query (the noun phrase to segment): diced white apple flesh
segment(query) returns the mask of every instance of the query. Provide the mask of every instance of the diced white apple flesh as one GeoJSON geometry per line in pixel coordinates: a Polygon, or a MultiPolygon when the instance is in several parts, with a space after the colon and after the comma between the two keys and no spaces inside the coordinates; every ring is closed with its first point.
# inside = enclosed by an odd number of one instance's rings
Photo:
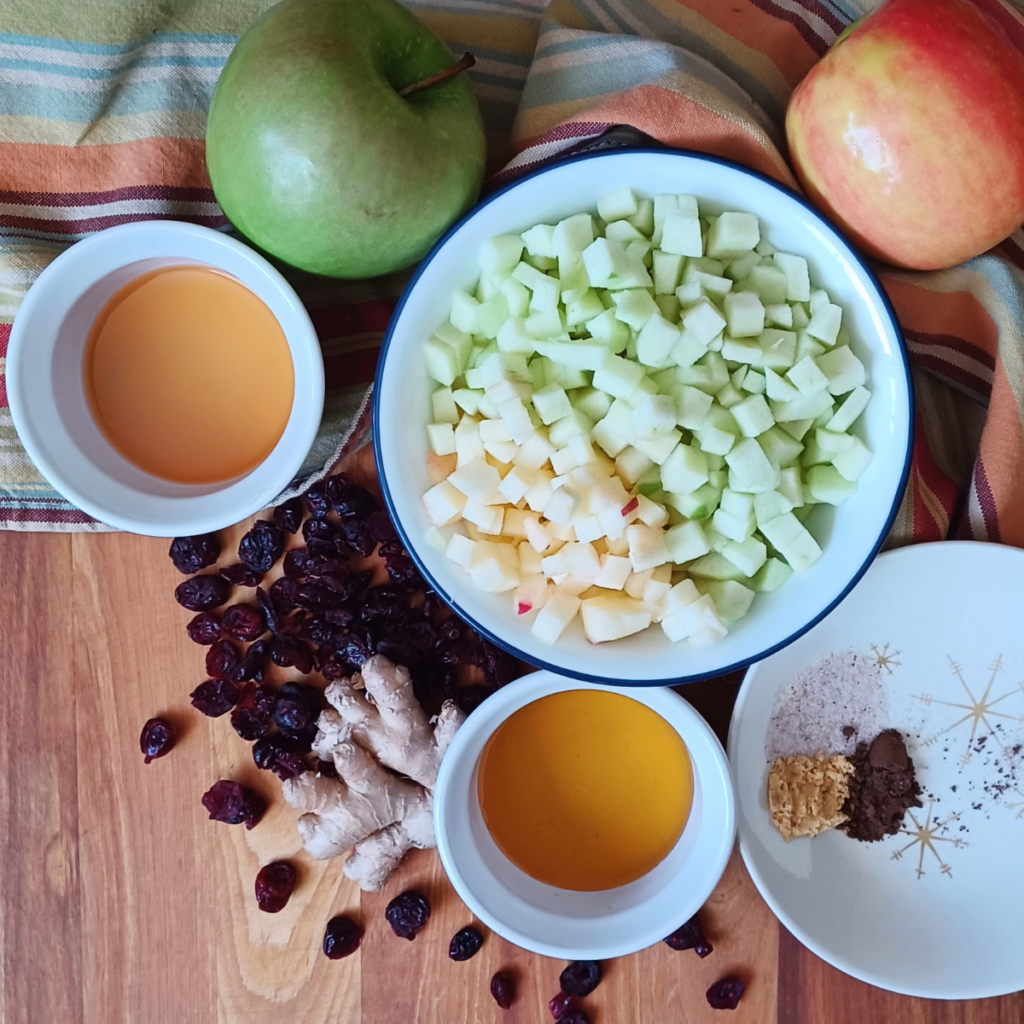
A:
{"type": "Polygon", "coordinates": [[[512,591],[514,615],[535,615],[532,631],[552,644],[579,613],[590,642],[608,642],[660,623],[668,637],[698,647],[717,641],[748,610],[756,593],[772,592],[795,570],[806,571],[822,553],[802,521],[812,504],[845,502],[873,457],[863,441],[847,433],[870,401],[864,365],[852,351],[840,308],[822,288],[812,290],[806,259],[772,248],[753,215],[732,210],[702,219],[696,198],[667,194],[643,199],[626,186],[600,198],[597,222],[589,212],[490,239],[479,248],[480,281],[453,293],[450,316],[423,345],[426,370],[435,382],[426,432],[429,449],[441,459],[454,455],[454,471],[424,494],[425,542],[468,572],[473,585],[486,592],[512,591]]]}

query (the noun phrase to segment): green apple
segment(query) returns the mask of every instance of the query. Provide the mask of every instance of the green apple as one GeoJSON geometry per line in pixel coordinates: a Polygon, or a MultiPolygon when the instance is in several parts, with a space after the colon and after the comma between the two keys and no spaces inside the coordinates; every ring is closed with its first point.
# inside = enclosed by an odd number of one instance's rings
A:
{"type": "Polygon", "coordinates": [[[443,231],[477,199],[483,175],[486,144],[481,116],[469,84],[444,42],[395,0],[285,0],[269,10],[244,33],[230,55],[215,88],[207,125],[206,160],[215,196],[232,224],[258,247],[289,264],[313,273],[346,278],[366,278],[401,269],[421,258],[443,231]]]}

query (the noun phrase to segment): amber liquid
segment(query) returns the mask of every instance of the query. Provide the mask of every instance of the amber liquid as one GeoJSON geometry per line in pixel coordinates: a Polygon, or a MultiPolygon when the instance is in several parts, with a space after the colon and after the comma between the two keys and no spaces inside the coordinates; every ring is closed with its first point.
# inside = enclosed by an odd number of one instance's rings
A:
{"type": "Polygon", "coordinates": [[[693,784],[689,754],[675,729],[650,708],[628,697],[602,691],[576,689],[541,698],[514,713],[494,733],[483,752],[478,769],[478,799],[487,828],[499,849],[519,868],[537,880],[564,889],[579,891],[605,890],[633,882],[658,865],[672,849],[681,834],[691,809],[693,784]]]}
{"type": "Polygon", "coordinates": [[[269,455],[282,435],[292,408],[294,383],[292,360],[283,331],[268,307],[236,279],[209,267],[178,265],[159,269],[135,278],[111,297],[94,321],[84,350],[83,371],[85,392],[94,420],[113,448],[140,469],[167,480],[187,484],[208,484],[231,480],[254,469],[269,455]]]}

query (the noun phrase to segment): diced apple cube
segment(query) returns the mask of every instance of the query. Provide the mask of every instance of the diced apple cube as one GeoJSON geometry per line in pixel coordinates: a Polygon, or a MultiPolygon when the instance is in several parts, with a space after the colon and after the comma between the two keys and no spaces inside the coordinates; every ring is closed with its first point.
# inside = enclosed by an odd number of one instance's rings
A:
{"type": "Polygon", "coordinates": [[[702,297],[685,311],[682,319],[682,323],[687,332],[698,342],[706,346],[710,341],[723,331],[726,325],[726,321],[716,306],[707,297],[702,297]]]}
{"type": "Polygon", "coordinates": [[[662,619],[661,625],[668,638],[674,642],[689,638],[710,625],[722,624],[711,597],[705,594],[694,601],[676,610],[662,619]]]}
{"type": "Polygon", "coordinates": [[[672,362],[683,368],[690,368],[707,354],[709,343],[700,340],[692,333],[684,329],[681,333],[680,338],[670,354],[672,362]]]}
{"type": "Polygon", "coordinates": [[[641,493],[637,495],[638,506],[637,511],[640,522],[650,527],[657,528],[665,526],[668,521],[668,513],[664,506],[651,500],[641,493]]]}
{"type": "Polygon", "coordinates": [[[447,387],[442,387],[434,390],[431,395],[433,418],[435,423],[454,425],[459,422],[460,414],[451,390],[447,387]]]}
{"type": "Polygon", "coordinates": [[[767,547],[753,535],[740,542],[731,541],[724,546],[721,553],[725,558],[733,564],[747,577],[753,576],[765,562],[767,557],[767,547]]]}
{"type": "Polygon", "coordinates": [[[763,523],[792,511],[794,506],[784,494],[777,490],[758,493],[754,497],[754,510],[755,520],[758,527],[763,523]]]}
{"type": "Polygon", "coordinates": [[[766,306],[781,303],[785,303],[787,295],[787,279],[784,271],[776,265],[765,263],[753,267],[747,282],[748,287],[752,287],[766,306]]]}
{"type": "Polygon", "coordinates": [[[499,351],[517,353],[527,355],[532,355],[534,351],[534,339],[526,328],[524,319],[514,316],[507,318],[497,331],[496,339],[499,351]]]}
{"type": "Polygon", "coordinates": [[[770,408],[777,423],[784,424],[802,420],[812,421],[833,407],[832,399],[825,388],[816,394],[808,396],[799,394],[793,400],[785,402],[770,402],[770,408]]]}
{"type": "Polygon", "coordinates": [[[478,300],[462,289],[455,289],[452,296],[451,315],[451,323],[459,330],[465,334],[470,335],[477,333],[476,315],[480,305],[478,300]]]}
{"type": "Polygon", "coordinates": [[[452,396],[455,403],[458,407],[470,417],[475,416],[478,411],[481,398],[484,397],[482,391],[475,391],[467,388],[452,391],[452,396]]]}
{"type": "Polygon", "coordinates": [[[766,323],[785,328],[792,328],[794,324],[793,311],[791,306],[785,302],[767,304],[765,308],[766,316],[766,323]]]}
{"type": "Polygon", "coordinates": [[[792,254],[776,251],[773,256],[775,263],[786,274],[786,299],[791,302],[807,302],[810,298],[809,272],[806,259],[792,254]]]}
{"type": "Polygon", "coordinates": [[[566,447],[555,451],[551,456],[550,461],[552,468],[556,475],[556,481],[567,474],[571,470],[578,465],[572,452],[566,447]]]}
{"type": "Polygon", "coordinates": [[[475,542],[463,534],[456,532],[449,538],[445,551],[446,557],[450,560],[464,568],[469,568],[475,542]]]}
{"type": "Polygon", "coordinates": [[[583,600],[581,610],[585,635],[591,643],[607,642],[642,631],[651,625],[651,615],[642,602],[620,594],[610,594],[583,600]]]}
{"type": "Polygon", "coordinates": [[[701,523],[693,521],[685,521],[669,528],[665,534],[665,539],[671,561],[677,564],[689,562],[706,554],[712,549],[701,523]]]}
{"type": "Polygon", "coordinates": [[[510,317],[523,318],[528,315],[530,298],[530,292],[523,284],[511,277],[507,277],[501,284],[501,294],[505,297],[510,317]]]}
{"type": "Polygon", "coordinates": [[[828,388],[829,379],[820,369],[814,359],[810,356],[805,356],[786,372],[786,377],[793,386],[806,398],[812,398],[828,388]]]}
{"type": "Polygon", "coordinates": [[[634,572],[641,572],[647,569],[652,569],[667,562],[669,557],[665,537],[665,532],[659,528],[653,528],[642,524],[636,523],[626,528],[626,537],[629,544],[629,556],[634,572]]]}
{"type": "Polygon", "coordinates": [[[653,256],[653,274],[654,288],[656,296],[672,296],[680,283],[684,259],[683,255],[665,252],[660,249],[655,249],[653,256]]]}
{"type": "Polygon", "coordinates": [[[525,576],[513,592],[512,606],[517,617],[541,610],[547,602],[553,592],[553,588],[547,579],[542,575],[525,576]]]}
{"type": "Polygon", "coordinates": [[[521,577],[525,577],[529,575],[542,574],[541,566],[542,556],[526,540],[517,545],[517,550],[519,558],[519,565],[521,577]]]}
{"type": "Polygon", "coordinates": [[[624,482],[631,487],[654,465],[653,461],[644,453],[630,446],[625,446],[617,455],[615,461],[616,470],[624,482]]]}
{"type": "Polygon", "coordinates": [[[842,395],[864,385],[866,374],[863,364],[848,346],[840,346],[818,357],[816,361],[819,368],[828,379],[827,389],[831,395],[842,395]]]}
{"type": "Polygon", "coordinates": [[[566,299],[566,323],[569,328],[575,328],[585,323],[590,323],[599,316],[607,312],[596,292],[591,289],[586,291],[576,299],[566,299]]]}
{"type": "Polygon", "coordinates": [[[448,483],[460,491],[469,498],[481,504],[497,504],[500,500],[500,491],[501,477],[497,470],[484,461],[477,459],[457,469],[448,477],[448,483]]]}
{"type": "Polygon", "coordinates": [[[552,236],[552,245],[556,258],[567,254],[583,252],[594,240],[593,222],[590,213],[580,213],[560,221],[555,226],[552,236]]]}
{"type": "Polygon", "coordinates": [[[720,255],[725,256],[751,250],[760,242],[760,232],[756,215],[742,212],[723,212],[715,221],[709,230],[707,247],[708,255],[715,257],[720,255]]]}
{"type": "Polygon", "coordinates": [[[797,397],[800,393],[791,383],[780,376],[773,369],[766,367],[764,371],[767,397],[778,402],[788,402],[797,397]]]}
{"type": "Polygon", "coordinates": [[[798,340],[795,355],[795,361],[798,361],[808,356],[815,359],[825,353],[826,349],[824,345],[808,334],[806,330],[802,330],[798,332],[798,340]]]}
{"type": "Polygon", "coordinates": [[[842,476],[834,465],[818,465],[809,469],[806,474],[806,482],[811,495],[816,501],[835,505],[839,505],[849,498],[856,490],[856,484],[842,476]]]}
{"type": "Polygon", "coordinates": [[[749,584],[754,591],[765,593],[775,591],[792,574],[792,570],[786,563],[774,558],[769,558],[761,568],[751,579],[749,584]]]}
{"type": "Polygon", "coordinates": [[[686,568],[688,573],[695,577],[703,579],[743,579],[743,573],[731,562],[722,555],[713,551],[690,563],[686,568]]]}
{"type": "Polygon", "coordinates": [[[855,388],[846,398],[827,424],[827,429],[834,431],[846,431],[856,421],[867,406],[872,393],[865,388],[860,386],[855,388]]]}
{"type": "Polygon", "coordinates": [[[530,486],[525,496],[525,501],[530,509],[539,514],[543,514],[553,494],[553,488],[551,483],[552,475],[546,471],[541,471],[530,486]]]}
{"type": "Polygon", "coordinates": [[[778,470],[773,466],[756,440],[752,438],[744,438],[735,445],[724,459],[739,483],[734,489],[749,493],[773,490],[777,487],[780,479],[778,470]]]}
{"type": "Polygon", "coordinates": [[[591,582],[595,581],[600,574],[602,569],[600,557],[591,543],[572,542],[566,544],[559,553],[565,560],[571,575],[591,582]]]}
{"type": "Polygon", "coordinates": [[[740,620],[746,615],[755,596],[753,590],[736,581],[714,581],[707,585],[707,596],[711,597],[718,615],[725,622],[732,622],[740,620]]]}
{"type": "Polygon", "coordinates": [[[613,299],[616,318],[636,331],[640,331],[652,316],[658,315],[658,308],[649,291],[640,288],[618,291],[613,294],[613,299]]]}
{"type": "Polygon", "coordinates": [[[730,410],[743,436],[748,438],[760,435],[774,426],[775,420],[767,403],[761,394],[753,394],[732,406],[730,410]]]}
{"type": "Polygon", "coordinates": [[[796,467],[783,468],[780,473],[781,481],[778,490],[792,505],[794,509],[803,506],[801,470],[796,467]]]}
{"type": "Polygon", "coordinates": [[[493,593],[499,593],[513,590],[519,583],[518,573],[513,570],[505,560],[492,557],[485,560],[469,569],[470,578],[474,586],[481,591],[493,593]]]}
{"type": "Polygon", "coordinates": [[[631,335],[629,327],[624,323],[616,318],[614,309],[605,309],[591,319],[586,321],[586,327],[592,338],[607,345],[610,352],[615,353],[621,352],[629,342],[631,335]]]}
{"type": "Polygon", "coordinates": [[[684,428],[696,431],[702,428],[705,423],[713,401],[712,396],[696,388],[687,385],[679,386],[676,396],[676,413],[677,423],[684,428]]]}
{"type": "Polygon", "coordinates": [[[654,312],[643,325],[637,338],[637,360],[647,366],[659,368],[668,364],[669,356],[680,338],[681,333],[678,327],[672,324],[657,312],[654,312]]]}
{"type": "Polygon", "coordinates": [[[502,530],[502,535],[519,541],[527,539],[525,524],[528,518],[535,519],[528,510],[508,507],[504,509],[504,520],[502,530]]]}
{"type": "Polygon", "coordinates": [[[456,453],[455,433],[451,423],[432,423],[427,426],[428,443],[432,451],[439,457],[456,453]]]}
{"type": "Polygon", "coordinates": [[[555,446],[550,441],[546,431],[538,430],[522,444],[514,459],[515,465],[526,471],[538,470],[547,463],[555,450],[555,446]]]}
{"type": "Polygon", "coordinates": [[[758,295],[753,292],[735,292],[725,296],[724,303],[728,334],[733,338],[756,337],[763,332],[765,324],[765,309],[758,295]]]}
{"type": "Polygon", "coordinates": [[[551,523],[565,525],[569,524],[580,502],[579,496],[572,488],[563,486],[554,490],[544,510],[545,515],[551,523]]]}
{"type": "Polygon", "coordinates": [[[444,480],[428,490],[424,495],[423,499],[427,513],[432,522],[436,526],[444,526],[460,518],[467,499],[465,495],[451,484],[448,480],[444,480]]]}
{"type": "Polygon", "coordinates": [[[836,455],[832,461],[835,468],[844,479],[851,482],[858,480],[870,463],[873,457],[872,452],[859,438],[853,436],[851,447],[845,451],[836,455]]]}
{"type": "Polygon", "coordinates": [[[681,433],[673,428],[669,433],[652,438],[635,438],[633,446],[644,454],[656,464],[663,465],[675,450],[681,439],[681,433]]]}
{"type": "Polygon", "coordinates": [[[608,590],[622,590],[626,583],[632,571],[632,567],[629,558],[612,554],[601,555],[601,572],[594,581],[594,585],[608,590]]]}
{"type": "Polygon", "coordinates": [[[829,347],[833,346],[836,342],[838,333],[841,326],[842,308],[830,302],[820,305],[816,310],[812,310],[810,321],[806,328],[807,333],[829,347]]]}
{"type": "Polygon", "coordinates": [[[821,557],[821,550],[814,538],[791,512],[761,524],[760,530],[763,535],[797,572],[805,572],[821,557]]]}
{"type": "Polygon", "coordinates": [[[607,223],[628,218],[638,213],[638,200],[632,189],[628,187],[623,187],[598,198],[597,203],[598,215],[607,223]]]}
{"type": "Polygon", "coordinates": [[[541,224],[535,226],[524,232],[520,236],[529,255],[550,258],[556,255],[553,244],[553,237],[554,225],[541,224]]]}
{"type": "Polygon", "coordinates": [[[462,366],[454,349],[445,342],[436,337],[431,337],[424,345],[423,350],[427,373],[434,380],[446,387],[450,387],[453,382],[462,372],[462,366]]]}
{"type": "Polygon", "coordinates": [[[539,612],[531,628],[532,634],[545,643],[552,645],[556,643],[562,633],[579,611],[581,604],[580,598],[564,593],[557,592],[550,596],[543,608],[539,612]]]}
{"type": "Polygon", "coordinates": [[[708,481],[708,463],[706,453],[693,445],[678,445],[661,466],[661,478],[665,490],[676,493],[690,493],[708,481]]]}
{"type": "Polygon", "coordinates": [[[700,257],[703,252],[702,232],[699,217],[694,214],[685,213],[677,209],[667,213],[662,223],[659,243],[662,250],[667,253],[691,257],[700,257]]]}
{"type": "Polygon", "coordinates": [[[796,358],[797,338],[796,332],[773,328],[767,328],[757,340],[762,351],[762,365],[775,370],[785,371],[792,365],[796,358]]]}
{"type": "Polygon", "coordinates": [[[632,571],[629,576],[623,589],[628,596],[638,600],[642,599],[643,590],[646,585],[653,577],[653,569],[648,569],[641,572],[632,571]]]}
{"type": "Polygon", "coordinates": [[[633,421],[636,436],[640,438],[651,438],[668,433],[675,428],[677,418],[675,401],[668,395],[653,395],[646,392],[638,392],[633,405],[633,421]]]}
{"type": "Polygon", "coordinates": [[[482,534],[497,536],[501,535],[503,527],[504,511],[504,506],[482,504],[472,499],[468,499],[462,511],[462,515],[465,520],[474,524],[482,534]]]}

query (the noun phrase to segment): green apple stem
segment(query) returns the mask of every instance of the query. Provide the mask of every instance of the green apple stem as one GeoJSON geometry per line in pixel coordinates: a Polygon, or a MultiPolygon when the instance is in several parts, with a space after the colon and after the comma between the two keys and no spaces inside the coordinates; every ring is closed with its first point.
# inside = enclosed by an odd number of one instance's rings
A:
{"type": "Polygon", "coordinates": [[[405,97],[412,93],[452,77],[474,66],[475,58],[470,52],[466,52],[448,68],[440,72],[405,87],[398,92],[398,96],[405,97]]]}

